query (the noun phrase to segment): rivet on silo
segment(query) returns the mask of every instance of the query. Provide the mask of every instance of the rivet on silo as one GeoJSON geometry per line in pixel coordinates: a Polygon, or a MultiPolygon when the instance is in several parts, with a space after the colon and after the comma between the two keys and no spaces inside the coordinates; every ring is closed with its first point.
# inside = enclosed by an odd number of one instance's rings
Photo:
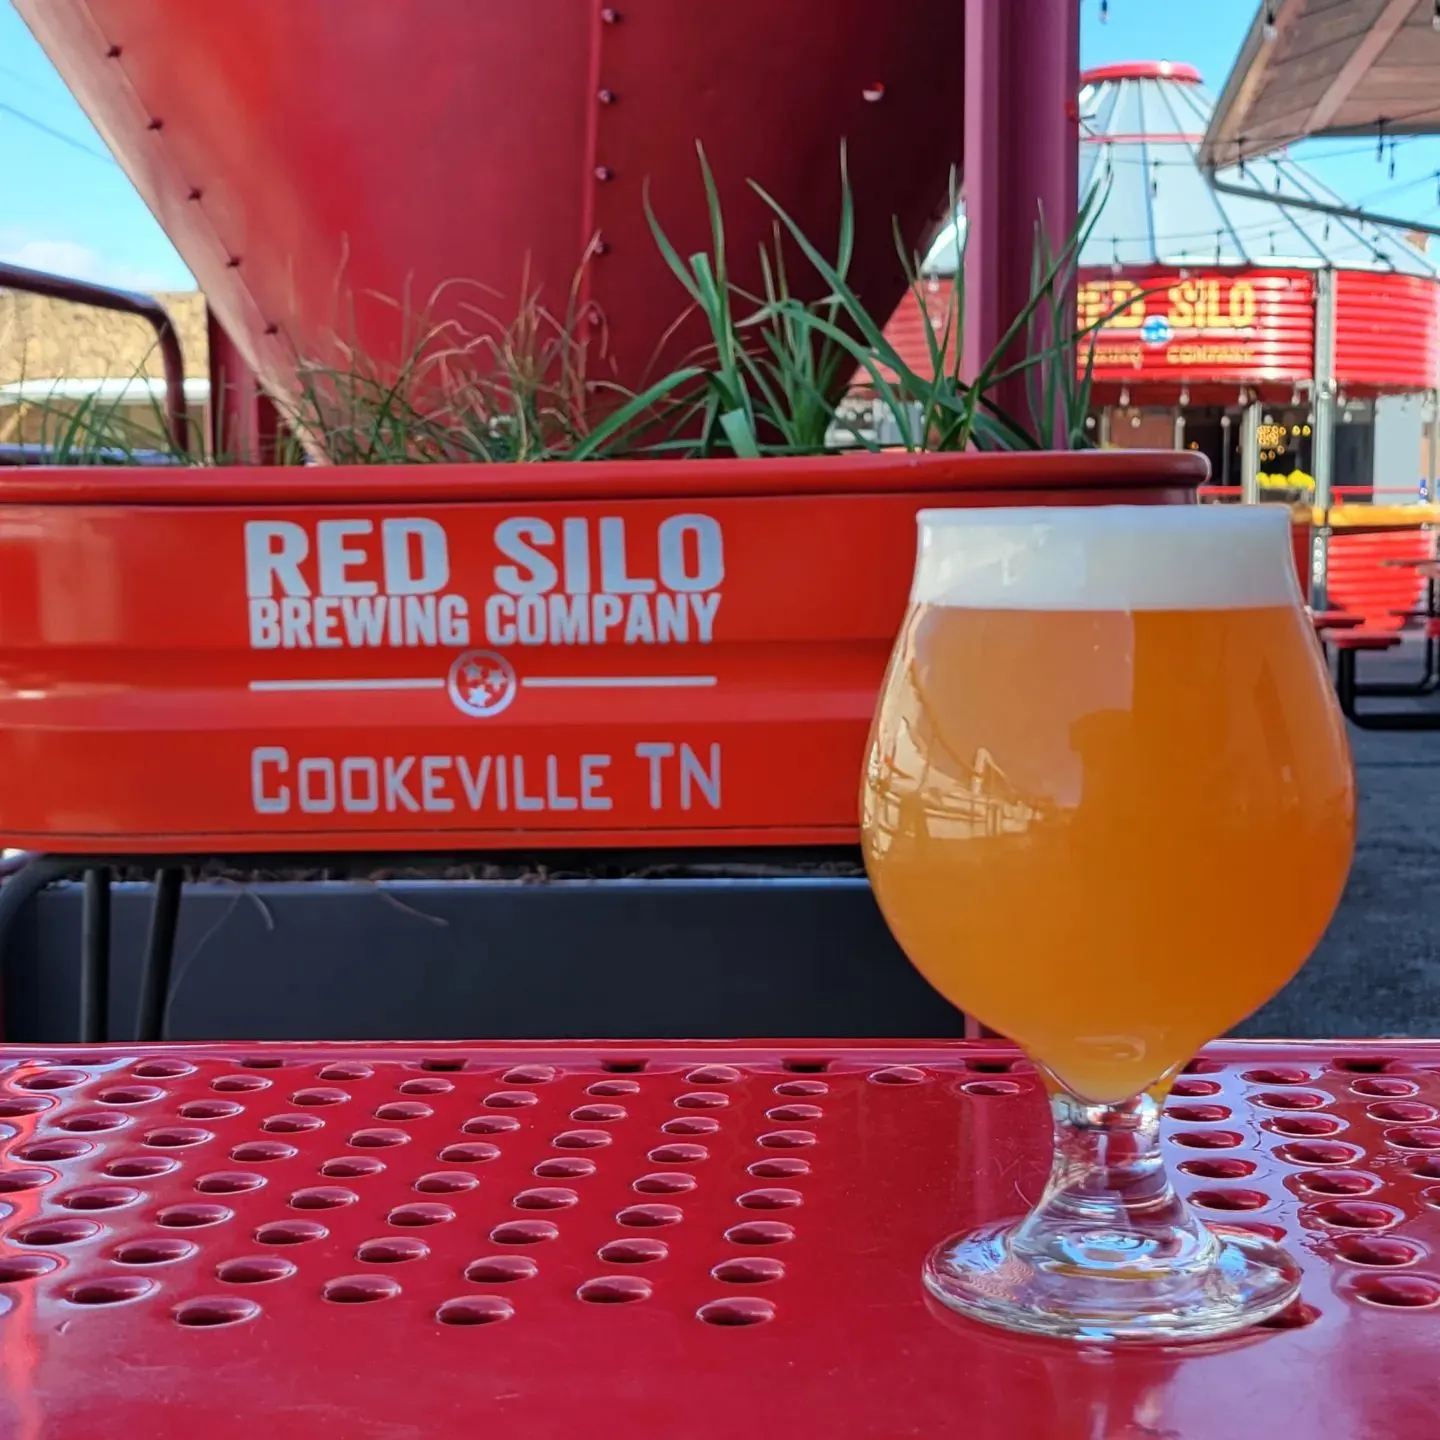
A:
{"type": "Polygon", "coordinates": [[[600,14],[603,24],[612,25],[619,23],[622,17],[620,12],[616,8],[607,6],[601,9],[600,14]]]}
{"type": "Polygon", "coordinates": [[[596,166],[595,172],[595,176],[598,181],[608,182],[614,179],[614,172],[611,167],[604,165],[596,166]]]}
{"type": "Polygon", "coordinates": [[[605,105],[610,105],[616,102],[617,98],[615,92],[607,88],[602,88],[597,93],[597,99],[600,104],[605,105]]]}
{"type": "Polygon", "coordinates": [[[879,81],[865,87],[862,92],[864,99],[870,103],[876,103],[883,99],[886,89],[885,85],[879,81]]]}

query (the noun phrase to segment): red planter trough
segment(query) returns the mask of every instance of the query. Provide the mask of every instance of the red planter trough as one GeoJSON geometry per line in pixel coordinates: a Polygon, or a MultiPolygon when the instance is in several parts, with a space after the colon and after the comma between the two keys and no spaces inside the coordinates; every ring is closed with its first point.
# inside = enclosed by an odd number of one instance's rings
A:
{"type": "Polygon", "coordinates": [[[885,455],[807,460],[485,467],[27,471],[10,476],[0,501],[0,827],[11,845],[70,852],[224,852],[502,848],[507,846],[853,843],[857,784],[875,694],[908,596],[919,508],[1008,504],[1193,503],[1207,463],[1195,454],[1089,453],[1061,455],[885,455]]]}

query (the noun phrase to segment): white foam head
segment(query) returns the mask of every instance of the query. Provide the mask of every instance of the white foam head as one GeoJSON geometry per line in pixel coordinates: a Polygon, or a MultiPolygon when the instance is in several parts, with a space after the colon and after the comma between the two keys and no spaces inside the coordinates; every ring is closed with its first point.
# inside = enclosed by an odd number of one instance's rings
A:
{"type": "Polygon", "coordinates": [[[991,508],[921,511],[918,517],[919,539],[911,602],[955,608],[1126,611],[1260,608],[1303,604],[1291,546],[1291,517],[1287,506],[1196,505],[991,508]]]}

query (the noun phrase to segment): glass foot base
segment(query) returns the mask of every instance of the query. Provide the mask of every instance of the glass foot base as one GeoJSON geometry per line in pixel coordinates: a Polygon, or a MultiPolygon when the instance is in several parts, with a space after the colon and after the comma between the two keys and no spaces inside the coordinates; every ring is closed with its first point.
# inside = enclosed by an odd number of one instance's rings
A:
{"type": "Polygon", "coordinates": [[[946,1240],[927,1257],[923,1273],[925,1286],[943,1305],[972,1318],[1016,1331],[1093,1342],[1175,1341],[1210,1339],[1245,1329],[1282,1311],[1298,1295],[1300,1267],[1280,1246],[1248,1232],[1224,1226],[1205,1226],[1215,1242],[1187,1255],[1167,1254],[1142,1235],[1100,1229],[1049,1236],[1043,1246],[1013,1243],[1022,1222],[1011,1220],[946,1240]]]}

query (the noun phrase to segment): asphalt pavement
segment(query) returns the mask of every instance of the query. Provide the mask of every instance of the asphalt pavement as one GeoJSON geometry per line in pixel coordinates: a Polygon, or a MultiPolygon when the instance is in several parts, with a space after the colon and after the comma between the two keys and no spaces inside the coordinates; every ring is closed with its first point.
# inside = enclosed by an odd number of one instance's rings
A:
{"type": "MultiPolygon", "coordinates": [[[[1350,728],[1359,789],[1358,846],[1340,909],[1315,954],[1286,989],[1234,1033],[1258,1037],[1391,1036],[1440,1037],[1440,732],[1374,732],[1350,728]]],[[[1418,674],[1421,663],[1418,646],[1407,642],[1398,652],[1360,658],[1360,680],[1408,680],[1418,674]]],[[[1275,874],[1276,904],[1283,904],[1288,886],[1304,884],[1304,860],[1297,857],[1292,872],[1275,874]]],[[[1440,710],[1440,697],[1424,701],[1375,701],[1378,707],[1440,710]]]]}

